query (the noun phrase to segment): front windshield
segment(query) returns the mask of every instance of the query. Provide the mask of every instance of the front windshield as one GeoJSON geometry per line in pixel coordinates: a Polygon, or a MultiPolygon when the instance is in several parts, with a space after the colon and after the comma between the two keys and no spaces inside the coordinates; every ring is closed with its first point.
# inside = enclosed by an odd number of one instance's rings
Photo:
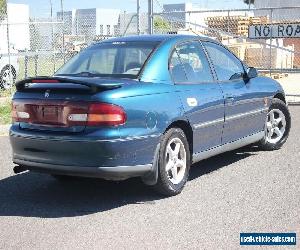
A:
{"type": "Polygon", "coordinates": [[[72,58],[57,71],[55,75],[84,76],[104,76],[125,77],[136,78],[145,62],[158,43],[156,42],[146,42],[105,42],[94,45],[78,54],[72,58]]]}

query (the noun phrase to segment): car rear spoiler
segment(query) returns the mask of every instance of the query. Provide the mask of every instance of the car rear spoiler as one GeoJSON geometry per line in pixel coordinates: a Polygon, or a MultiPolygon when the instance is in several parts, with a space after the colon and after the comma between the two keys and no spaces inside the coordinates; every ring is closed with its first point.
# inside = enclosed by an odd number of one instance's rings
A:
{"type": "Polygon", "coordinates": [[[19,81],[15,84],[17,90],[20,91],[24,90],[27,87],[32,83],[45,83],[49,84],[54,83],[54,84],[61,83],[73,84],[77,84],[89,87],[91,90],[91,92],[100,92],[98,91],[113,89],[121,87],[122,83],[113,83],[101,82],[101,79],[85,78],[84,80],[82,79],[77,79],[74,77],[55,77],[57,76],[49,77],[40,76],[38,77],[32,77],[19,81]]]}

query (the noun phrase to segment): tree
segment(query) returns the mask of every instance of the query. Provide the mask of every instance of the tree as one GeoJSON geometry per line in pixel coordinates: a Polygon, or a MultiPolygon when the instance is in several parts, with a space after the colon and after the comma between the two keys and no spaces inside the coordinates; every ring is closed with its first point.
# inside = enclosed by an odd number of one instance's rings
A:
{"type": "Polygon", "coordinates": [[[7,11],[7,4],[6,0],[0,0],[0,21],[4,19],[6,15],[7,11]]]}
{"type": "Polygon", "coordinates": [[[170,23],[161,17],[155,17],[154,20],[154,29],[158,31],[163,32],[170,31],[171,27],[170,23]]]}

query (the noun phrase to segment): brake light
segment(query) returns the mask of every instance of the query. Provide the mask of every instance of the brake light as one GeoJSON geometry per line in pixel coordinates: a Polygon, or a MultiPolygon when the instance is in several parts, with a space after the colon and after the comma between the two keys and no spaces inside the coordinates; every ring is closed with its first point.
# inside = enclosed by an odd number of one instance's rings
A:
{"type": "Polygon", "coordinates": [[[86,123],[87,126],[99,126],[104,125],[111,126],[115,126],[124,124],[126,121],[126,114],[123,109],[119,106],[111,104],[105,103],[91,103],[88,110],[88,114],[69,114],[68,119],[72,124],[73,125],[82,125],[82,123],[86,123]]]}
{"type": "Polygon", "coordinates": [[[30,119],[30,115],[29,113],[25,111],[19,110],[18,105],[19,104],[13,103],[12,104],[12,120],[13,122],[17,122],[28,121],[30,119]]]}
{"type": "Polygon", "coordinates": [[[57,80],[49,79],[45,79],[37,80],[39,79],[34,79],[30,82],[35,83],[59,83],[59,81],[57,80]]]}
{"type": "Polygon", "coordinates": [[[119,106],[113,105],[114,104],[100,103],[94,103],[89,106],[89,112],[87,120],[87,125],[90,126],[106,125],[111,126],[121,125],[125,123],[126,121],[126,115],[123,109],[119,106]]]}
{"type": "Polygon", "coordinates": [[[35,124],[43,124],[53,126],[67,127],[74,126],[115,126],[124,124],[126,121],[126,114],[122,107],[113,104],[103,103],[76,102],[72,102],[61,100],[15,100],[12,104],[12,118],[13,122],[23,122],[35,124]]]}

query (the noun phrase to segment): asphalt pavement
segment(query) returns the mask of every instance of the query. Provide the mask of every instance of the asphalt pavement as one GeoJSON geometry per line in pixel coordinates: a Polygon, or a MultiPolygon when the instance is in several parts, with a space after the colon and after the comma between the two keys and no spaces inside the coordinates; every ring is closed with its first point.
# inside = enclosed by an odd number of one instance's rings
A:
{"type": "Polygon", "coordinates": [[[297,232],[297,246],[291,248],[299,250],[300,217],[300,106],[290,106],[292,117],[292,127],[289,139],[282,149],[270,152],[259,151],[256,147],[249,147],[226,153],[198,163],[191,170],[190,179],[181,195],[169,198],[163,198],[155,193],[138,179],[133,179],[121,182],[112,182],[94,179],[76,179],[62,184],[50,176],[34,173],[26,173],[14,175],[12,171],[11,152],[8,136],[0,137],[1,160],[0,165],[0,249],[145,249],[239,249],[239,233],[244,232],[297,232]]]}

